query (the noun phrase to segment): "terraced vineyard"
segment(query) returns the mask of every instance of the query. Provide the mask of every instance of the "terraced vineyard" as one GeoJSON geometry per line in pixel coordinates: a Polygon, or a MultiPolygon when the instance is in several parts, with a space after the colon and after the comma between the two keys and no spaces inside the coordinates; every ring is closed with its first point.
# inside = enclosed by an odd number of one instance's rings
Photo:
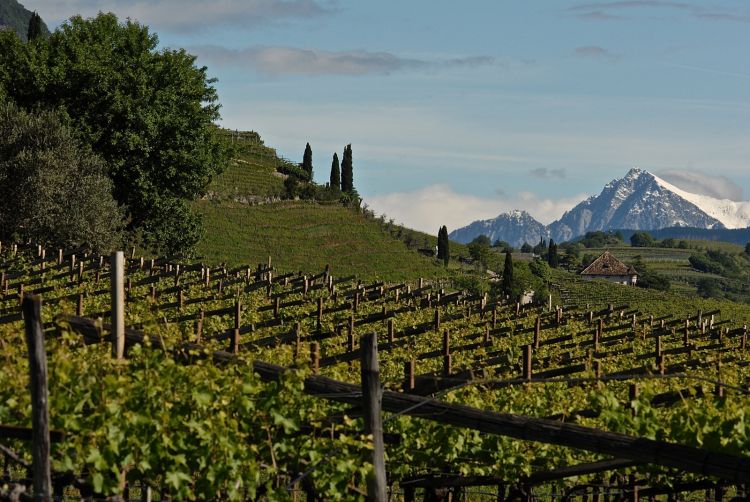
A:
{"type": "Polygon", "coordinates": [[[336,266],[299,273],[261,265],[226,268],[130,257],[126,271],[126,359],[117,360],[110,345],[110,266],[106,256],[3,244],[0,315],[0,443],[5,461],[4,483],[19,490],[30,483],[30,406],[28,355],[18,295],[41,294],[49,367],[50,421],[53,432],[53,482],[59,495],[101,497],[119,495],[132,499],[173,499],[291,500],[303,492],[311,500],[363,500],[371,474],[373,436],[365,435],[361,360],[371,333],[377,337],[387,480],[392,500],[511,500],[540,498],[680,496],[716,499],[743,494],[750,477],[750,442],[744,414],[750,412],[746,376],[748,307],[729,303],[692,303],[675,295],[655,296],[630,288],[569,281],[565,307],[549,310],[493,303],[488,298],[451,290],[449,284],[364,282],[338,275],[336,266]]]}
{"type": "MultiPolygon", "coordinates": [[[[214,179],[205,198],[194,202],[193,209],[203,217],[205,234],[198,247],[198,252],[202,260],[213,265],[224,263],[234,266],[249,262],[265,261],[269,255],[274,255],[274,264],[287,270],[318,269],[335,262],[340,273],[374,279],[397,280],[421,275],[426,277],[447,276],[450,272],[430,258],[420,255],[416,249],[436,247],[436,236],[397,227],[367,213],[330,202],[326,203],[302,200],[281,200],[284,194],[283,177],[277,170],[278,166],[292,165],[291,161],[278,157],[274,149],[265,145],[257,133],[221,131],[233,148],[234,157],[226,171],[214,179]]],[[[457,244],[452,247],[454,255],[467,255],[466,247],[457,244]]]]}

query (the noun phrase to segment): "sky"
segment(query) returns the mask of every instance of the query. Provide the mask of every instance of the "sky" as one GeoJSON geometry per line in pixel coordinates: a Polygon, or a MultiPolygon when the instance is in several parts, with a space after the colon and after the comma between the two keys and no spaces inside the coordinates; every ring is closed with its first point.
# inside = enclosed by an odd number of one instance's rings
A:
{"type": "Polygon", "coordinates": [[[435,234],[442,224],[451,230],[512,209],[522,209],[547,224],[633,167],[645,169],[688,191],[745,201],[750,182],[750,2],[742,0],[509,1],[381,0],[377,1],[291,0],[24,0],[25,7],[39,12],[52,29],[74,14],[89,16],[107,10],[151,26],[164,48],[186,47],[217,80],[223,127],[256,131],[285,158],[300,162],[307,141],[312,145],[316,181],[327,182],[333,153],[352,143],[355,185],[370,209],[411,227],[435,234]]]}

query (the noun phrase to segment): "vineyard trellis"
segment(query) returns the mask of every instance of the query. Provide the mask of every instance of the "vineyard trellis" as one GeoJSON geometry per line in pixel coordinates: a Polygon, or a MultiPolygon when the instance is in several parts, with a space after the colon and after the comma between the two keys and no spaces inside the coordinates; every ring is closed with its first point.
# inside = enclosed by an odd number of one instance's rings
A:
{"type": "MultiPolygon", "coordinates": [[[[253,354],[252,370],[265,381],[277,381],[294,368],[305,368],[304,389],[307,394],[348,405],[347,415],[355,418],[363,414],[360,375],[363,342],[377,332],[383,383],[382,405],[388,427],[408,416],[466,430],[555,445],[605,456],[573,465],[559,465],[512,477],[451,472],[415,472],[399,477],[389,468],[388,485],[398,484],[407,500],[421,489],[427,498],[448,497],[466,487],[494,485],[503,497],[534,496],[532,487],[583,476],[593,480],[603,472],[632,472],[620,480],[621,494],[670,493],[662,478],[675,476],[674,494],[689,487],[742,493],[750,474],[747,457],[654,438],[630,436],[585,423],[615,414],[637,416],[640,406],[667,409],[685,400],[742,399],[748,392],[741,378],[747,341],[747,324],[720,319],[717,309],[683,314],[652,316],[610,297],[596,307],[569,304],[555,309],[493,303],[485,296],[446,290],[421,280],[416,284],[363,283],[352,277],[334,278],[330,267],[317,274],[279,273],[269,263],[231,269],[157,259],[149,260],[130,254],[121,284],[128,315],[133,309],[149,319],[130,321],[120,337],[107,338],[107,334],[121,332],[105,321],[111,316],[110,259],[84,250],[58,250],[56,258],[47,259],[43,246],[2,245],[0,325],[16,326],[24,320],[18,300],[28,294],[45,295],[45,306],[59,313],[44,325],[47,338],[76,332],[87,345],[113,340],[113,355],[128,358],[136,345],[164,349],[183,364],[208,358],[223,366],[253,354]],[[480,395],[532,396],[540,389],[564,386],[573,392],[606,392],[609,386],[627,391],[627,398],[618,398],[604,406],[574,407],[537,417],[460,404],[462,397],[480,395]],[[159,332],[158,326],[178,326],[182,340],[165,340],[148,332],[159,332]],[[656,382],[663,387],[641,397],[638,382],[656,382]],[[273,357],[285,365],[262,362],[262,357],[273,357]],[[713,387],[708,393],[701,385],[706,383],[713,387]],[[452,403],[437,397],[450,396],[452,403]]],[[[601,484],[568,485],[567,496],[595,493],[601,484]]],[[[409,437],[385,431],[386,448],[403,443],[409,437]]],[[[73,485],[91,490],[81,473],[67,474],[73,485]]],[[[0,438],[19,437],[15,427],[0,427],[0,438]]],[[[23,458],[4,446],[6,466],[23,458]]],[[[343,419],[335,413],[327,421],[341,425],[343,419]]],[[[550,401],[551,408],[564,408],[561,403],[550,401]]]]}

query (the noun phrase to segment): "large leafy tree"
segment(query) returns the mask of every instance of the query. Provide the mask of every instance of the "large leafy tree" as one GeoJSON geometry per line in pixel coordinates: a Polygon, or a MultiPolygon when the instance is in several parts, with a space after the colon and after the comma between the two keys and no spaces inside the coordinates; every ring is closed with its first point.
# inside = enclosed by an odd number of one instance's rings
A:
{"type": "Polygon", "coordinates": [[[7,40],[0,39],[0,69],[11,64],[15,69],[0,82],[10,99],[25,107],[44,107],[58,110],[74,130],[77,138],[105,160],[115,188],[114,197],[127,213],[129,230],[155,252],[174,254],[188,252],[200,238],[200,220],[189,209],[189,201],[203,194],[212,176],[220,172],[228,159],[226,148],[218,136],[214,121],[219,118],[217,94],[206,68],[195,66],[195,57],[182,50],[158,49],[158,38],[146,27],[132,21],[120,22],[114,14],[100,14],[91,20],[75,16],[60,27],[48,40],[26,45],[25,52],[7,40]],[[7,56],[3,50],[5,45],[12,49],[7,56]]]}
{"type": "Polygon", "coordinates": [[[66,247],[88,246],[104,251],[110,250],[120,244],[120,226],[122,215],[112,195],[112,184],[106,172],[106,164],[86,148],[81,147],[53,112],[27,113],[11,104],[0,104],[0,239],[29,239],[36,242],[66,247]]]}

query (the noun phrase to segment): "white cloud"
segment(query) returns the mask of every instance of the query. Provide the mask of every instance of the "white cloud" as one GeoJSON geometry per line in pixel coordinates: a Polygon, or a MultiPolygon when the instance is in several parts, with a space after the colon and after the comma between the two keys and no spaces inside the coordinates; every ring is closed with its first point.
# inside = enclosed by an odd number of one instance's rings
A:
{"type": "Polygon", "coordinates": [[[353,51],[327,51],[314,49],[278,46],[261,46],[242,49],[232,49],[214,45],[192,46],[191,51],[211,62],[223,66],[252,67],[259,73],[273,76],[290,75],[348,75],[387,74],[402,70],[434,69],[456,67],[475,67],[493,64],[494,58],[478,56],[440,60],[426,60],[401,57],[387,52],[375,52],[359,50],[353,51]]]}
{"type": "Polygon", "coordinates": [[[377,214],[383,214],[408,227],[434,234],[441,225],[447,225],[450,231],[467,225],[476,220],[493,218],[501,213],[516,209],[525,210],[542,223],[547,224],[562,216],[564,212],[586,198],[585,194],[559,199],[541,198],[530,192],[522,192],[513,197],[491,198],[454,192],[448,185],[432,185],[410,192],[397,192],[369,197],[364,200],[377,214]]]}
{"type": "Polygon", "coordinates": [[[658,172],[657,174],[666,181],[688,192],[693,193],[700,194],[722,199],[727,199],[735,201],[742,201],[744,196],[743,189],[727,177],[719,175],[707,175],[698,171],[672,169],[658,172]]]}
{"type": "Polygon", "coordinates": [[[250,26],[281,19],[298,18],[302,19],[335,11],[315,0],[218,0],[214,1],[190,0],[47,0],[25,2],[27,8],[39,11],[44,18],[55,24],[77,14],[87,17],[95,16],[99,12],[113,12],[121,18],[129,17],[145,24],[154,25],[161,29],[177,32],[185,32],[212,26],[216,24],[250,26]]]}

